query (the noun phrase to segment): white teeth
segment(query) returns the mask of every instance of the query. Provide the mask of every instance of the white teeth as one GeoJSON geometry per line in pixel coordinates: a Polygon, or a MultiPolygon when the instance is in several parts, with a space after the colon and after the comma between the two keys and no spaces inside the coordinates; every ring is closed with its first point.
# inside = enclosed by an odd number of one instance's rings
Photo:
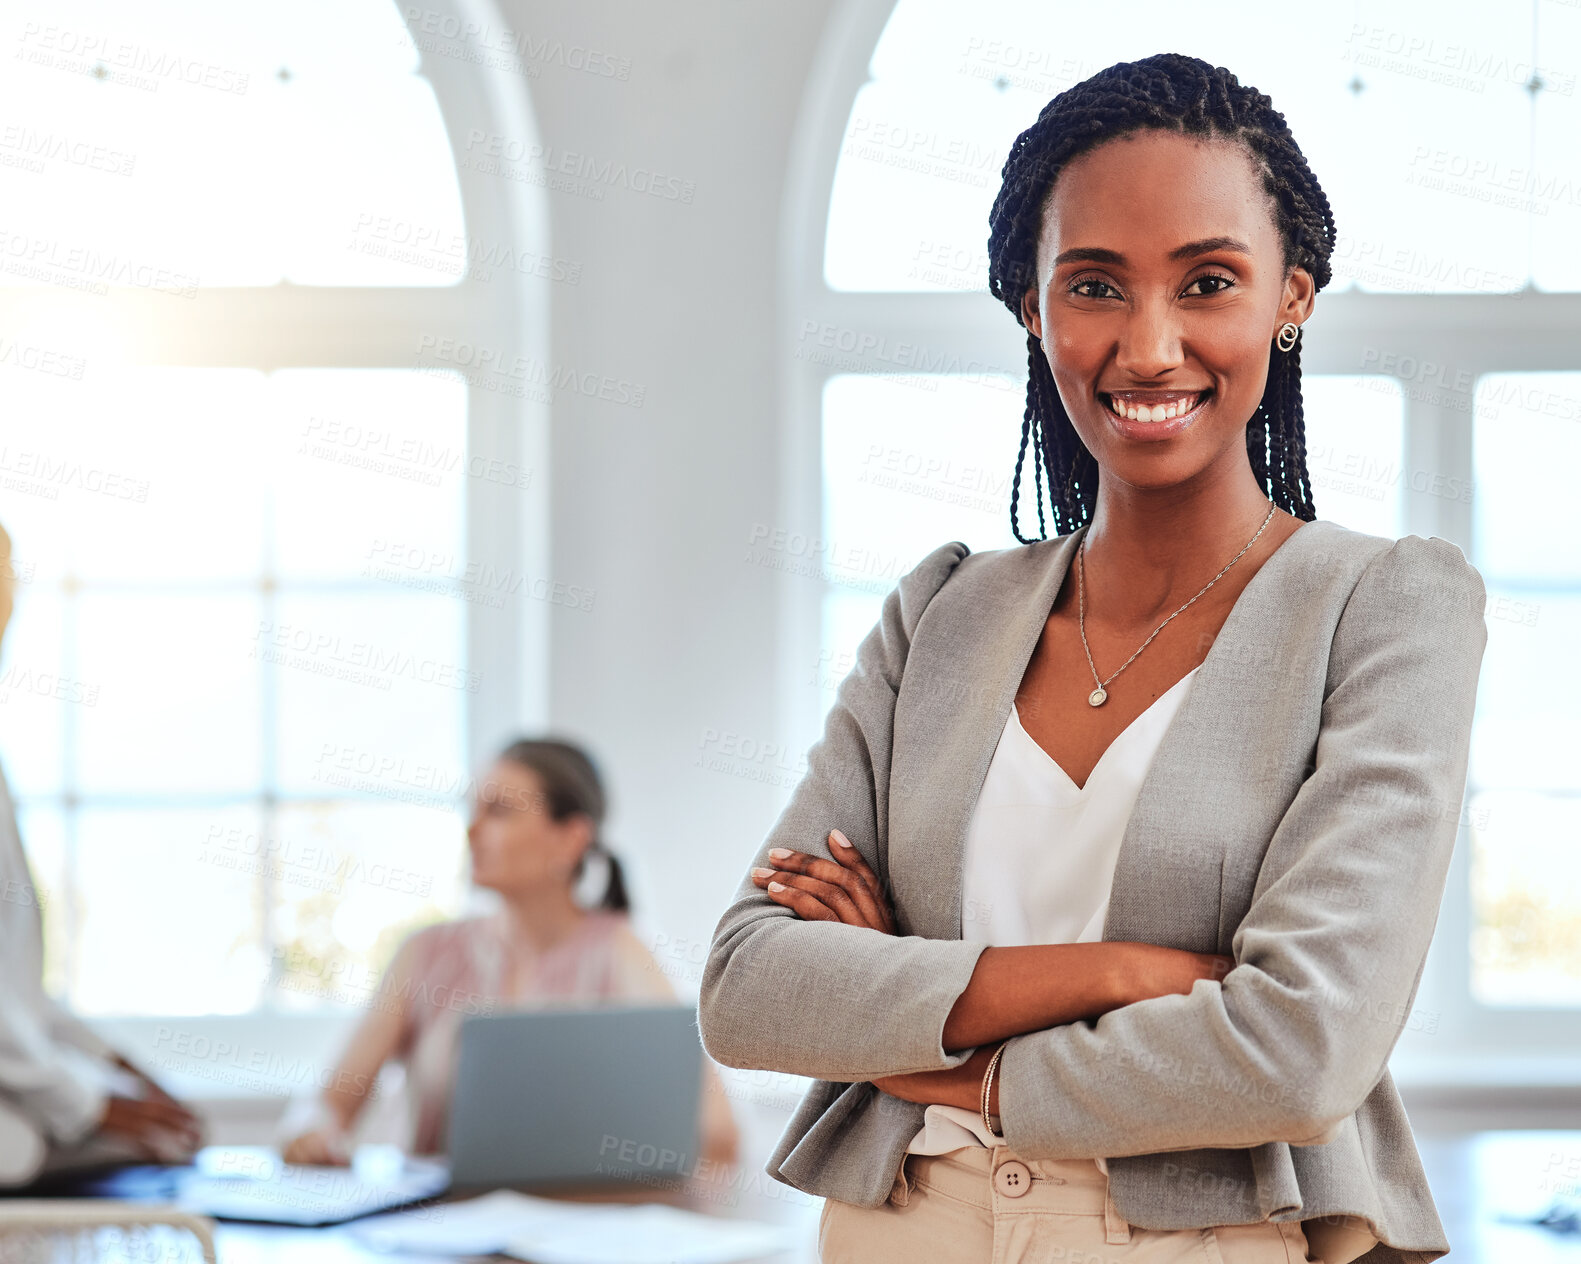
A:
{"type": "Polygon", "coordinates": [[[1149,423],[1175,418],[1191,410],[1201,401],[1202,396],[1198,394],[1189,398],[1152,406],[1146,405],[1130,405],[1122,406],[1114,397],[1110,396],[1110,408],[1118,415],[1134,421],[1149,423]]]}

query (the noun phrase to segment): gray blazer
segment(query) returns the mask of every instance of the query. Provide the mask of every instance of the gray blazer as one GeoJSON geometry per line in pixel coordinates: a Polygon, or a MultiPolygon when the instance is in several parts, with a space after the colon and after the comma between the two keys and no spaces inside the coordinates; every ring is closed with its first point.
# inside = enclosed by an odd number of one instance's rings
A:
{"type": "MultiPolygon", "coordinates": [[[[1358,1215],[1381,1240],[1366,1262],[1433,1261],[1449,1250],[1387,1062],[1410,1013],[1440,906],[1464,797],[1472,717],[1486,635],[1484,581],[1452,542],[1411,535],[1394,542],[1319,519],[1302,526],[1269,557],[1238,598],[1151,762],[1121,843],[1102,937],[1234,956],[1225,979],[1011,1039],[1001,1061],[999,1097],[1006,1145],[1025,1158],[1107,1158],[1114,1205],[1135,1226],[1167,1229],[1358,1215]]],[[[828,857],[827,831],[839,826],[887,885],[898,933],[799,918],[744,877],[715,929],[701,984],[698,1024],[706,1051],[721,1064],[814,1078],[764,1171],[804,1192],[874,1208],[885,1201],[926,1108],[875,1089],[872,1077],[959,1066],[973,1051],[945,1052],[942,1028],[986,944],[962,939],[963,859],[968,822],[1014,698],[1082,532],[974,555],[962,542],[941,544],[895,585],[842,683],[802,779],[750,863],[771,867],[770,846],[828,857]]]]}

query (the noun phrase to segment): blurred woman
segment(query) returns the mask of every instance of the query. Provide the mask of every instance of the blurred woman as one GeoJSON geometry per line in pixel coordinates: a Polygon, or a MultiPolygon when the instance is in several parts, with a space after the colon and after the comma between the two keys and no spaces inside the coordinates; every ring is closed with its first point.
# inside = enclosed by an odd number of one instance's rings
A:
{"type": "MultiPolygon", "coordinates": [[[[287,1123],[283,1157],[292,1163],[339,1164],[349,1162],[348,1136],[386,1060],[402,1061],[413,1119],[411,1150],[418,1155],[444,1153],[460,1023],[466,1014],[548,1006],[675,1002],[678,996],[662,968],[632,930],[622,868],[600,838],[606,798],[595,765],[579,747],[558,740],[520,740],[503,750],[478,789],[468,834],[473,884],[499,893],[498,911],[426,927],[405,939],[381,982],[378,1001],[358,1026],[310,1120],[287,1123]],[[585,909],[574,898],[590,853],[608,863],[608,881],[598,906],[585,909]]],[[[740,1137],[715,1066],[705,1057],[698,1158],[711,1163],[736,1163],[740,1137]]]]}

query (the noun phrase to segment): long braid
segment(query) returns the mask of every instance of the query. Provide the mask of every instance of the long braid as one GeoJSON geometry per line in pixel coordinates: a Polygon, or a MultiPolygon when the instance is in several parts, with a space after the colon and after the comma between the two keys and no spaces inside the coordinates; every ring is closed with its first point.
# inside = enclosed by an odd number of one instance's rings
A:
{"type": "MultiPolygon", "coordinates": [[[[1021,297],[1037,284],[1036,255],[1045,202],[1062,168],[1074,158],[1108,140],[1148,128],[1231,139],[1244,145],[1258,164],[1273,204],[1285,268],[1305,267],[1319,291],[1328,283],[1336,229],[1329,202],[1271,98],[1238,80],[1229,70],[1183,54],[1162,53],[1134,62],[1116,63],[1055,97],[1013,144],[1002,171],[1002,186],[990,214],[989,289],[1022,322],[1021,297]]],[[[1029,333],[1029,371],[1021,446],[1012,485],[1011,527],[1017,541],[1032,543],[1020,533],[1017,508],[1023,463],[1030,440],[1041,538],[1048,538],[1042,503],[1043,470],[1046,465],[1055,534],[1064,535],[1089,521],[1096,504],[1099,468],[1070,422],[1038,340],[1029,333]]],[[[1305,521],[1316,517],[1306,466],[1299,338],[1288,354],[1271,347],[1268,380],[1262,401],[1247,425],[1246,446],[1253,474],[1275,504],[1305,521]]]]}

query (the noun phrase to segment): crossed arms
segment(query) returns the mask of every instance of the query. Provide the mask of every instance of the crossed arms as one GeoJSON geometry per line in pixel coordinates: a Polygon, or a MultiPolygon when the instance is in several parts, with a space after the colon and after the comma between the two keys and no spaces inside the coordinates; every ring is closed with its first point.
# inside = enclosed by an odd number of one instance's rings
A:
{"type": "MultiPolygon", "coordinates": [[[[986,1042],[1010,1037],[998,1073],[998,1107],[1008,1146],[1031,1158],[1076,1158],[1330,1139],[1381,1078],[1417,987],[1436,920],[1458,824],[1479,666],[1486,641],[1482,579],[1451,543],[1409,536],[1380,552],[1362,573],[1335,629],[1315,764],[1269,842],[1248,912],[1232,938],[1233,969],[1129,1002],[1122,986],[1094,1024],[1044,1016],[1103,999],[1101,982],[1038,970],[1008,985],[999,958],[1011,951],[973,942],[896,935],[839,920],[807,920],[747,875],[718,925],[702,979],[699,1020],[705,1046],[720,1063],[854,1083],[959,1068],[986,1042]],[[1362,899],[1319,901],[1313,891],[1361,892],[1362,899]]],[[[753,862],[756,867],[781,869],[769,847],[795,847],[807,858],[837,863],[827,832],[840,827],[870,867],[882,872],[895,695],[918,618],[967,551],[954,541],[930,553],[890,594],[837,696],[804,777],[753,862]]]]}

